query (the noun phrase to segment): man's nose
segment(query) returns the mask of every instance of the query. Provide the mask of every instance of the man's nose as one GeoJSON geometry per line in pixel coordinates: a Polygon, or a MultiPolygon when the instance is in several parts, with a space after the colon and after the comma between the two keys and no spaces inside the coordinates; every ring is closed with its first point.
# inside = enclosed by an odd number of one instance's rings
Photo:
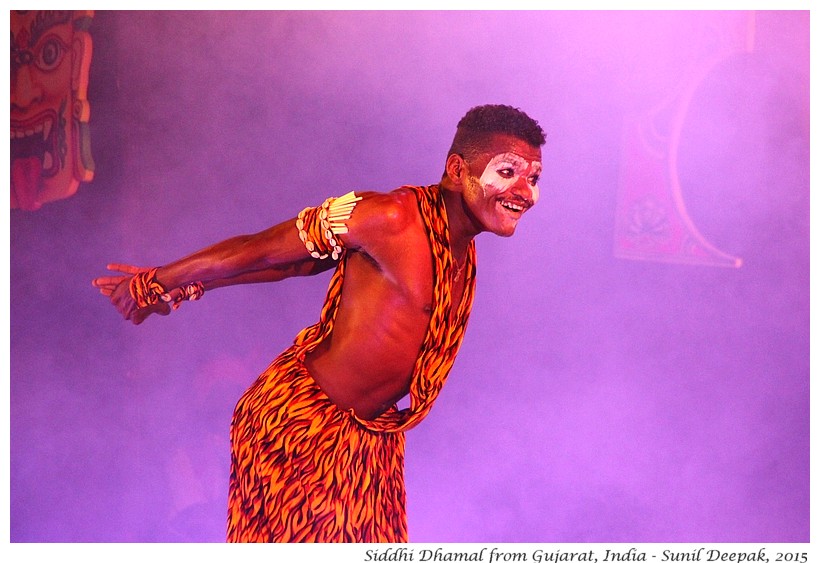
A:
{"type": "Polygon", "coordinates": [[[513,186],[513,193],[521,197],[534,203],[537,201],[539,195],[537,187],[532,185],[527,178],[522,176],[517,179],[513,186]]]}

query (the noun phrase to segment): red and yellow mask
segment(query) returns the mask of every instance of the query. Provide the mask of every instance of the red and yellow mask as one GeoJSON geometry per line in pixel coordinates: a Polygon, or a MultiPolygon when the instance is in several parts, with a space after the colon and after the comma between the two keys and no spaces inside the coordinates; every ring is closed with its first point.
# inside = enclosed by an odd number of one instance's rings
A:
{"type": "Polygon", "coordinates": [[[89,182],[93,177],[94,166],[90,150],[89,126],[90,109],[86,96],[93,43],[87,29],[93,16],[93,11],[35,11],[11,11],[11,208],[37,210],[44,203],[68,197],[75,193],[80,182],[89,182]]]}

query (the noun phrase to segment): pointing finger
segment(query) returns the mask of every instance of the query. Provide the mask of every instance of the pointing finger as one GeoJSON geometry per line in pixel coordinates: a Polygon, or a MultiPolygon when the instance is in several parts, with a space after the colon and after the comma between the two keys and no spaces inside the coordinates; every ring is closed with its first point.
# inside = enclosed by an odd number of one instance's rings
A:
{"type": "Polygon", "coordinates": [[[112,271],[116,271],[128,274],[133,275],[147,269],[131,265],[116,263],[111,263],[107,265],[107,269],[112,271]]]}

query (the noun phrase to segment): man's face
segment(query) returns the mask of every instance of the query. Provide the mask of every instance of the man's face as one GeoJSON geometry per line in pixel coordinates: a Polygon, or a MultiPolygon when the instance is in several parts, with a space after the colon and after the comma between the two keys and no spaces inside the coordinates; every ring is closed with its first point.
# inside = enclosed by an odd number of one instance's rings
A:
{"type": "Polygon", "coordinates": [[[506,135],[494,135],[485,152],[473,161],[468,162],[469,174],[464,190],[464,199],[471,214],[482,230],[492,232],[501,236],[512,236],[520,218],[539,199],[539,189],[537,183],[541,173],[541,150],[518,138],[506,135]]]}
{"type": "Polygon", "coordinates": [[[80,156],[82,142],[80,124],[87,122],[87,103],[84,98],[90,52],[90,38],[87,33],[74,31],[74,11],[30,12],[12,12],[11,27],[11,206],[31,210],[39,208],[43,203],[72,195],[80,181],[90,181],[90,172],[80,156]]]}

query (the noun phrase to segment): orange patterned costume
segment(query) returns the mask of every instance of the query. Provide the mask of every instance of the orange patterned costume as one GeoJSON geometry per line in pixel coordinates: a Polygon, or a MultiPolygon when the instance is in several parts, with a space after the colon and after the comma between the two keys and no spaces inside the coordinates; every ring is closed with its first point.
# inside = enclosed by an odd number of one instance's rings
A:
{"type": "Polygon", "coordinates": [[[229,496],[228,541],[243,542],[407,542],[404,477],[404,432],[419,423],[428,413],[446,379],[460,345],[473,300],[475,281],[475,245],[470,243],[467,260],[467,282],[455,321],[450,324],[452,264],[447,218],[439,186],[407,187],[415,192],[433,254],[433,311],[411,382],[411,407],[401,410],[395,406],[372,421],[363,420],[333,404],[314,381],[303,365],[304,356],[332,332],[347,263],[343,256],[331,280],[319,323],[300,331],[293,345],[277,358],[240,399],[235,410],[231,428],[232,460],[229,496]]]}

